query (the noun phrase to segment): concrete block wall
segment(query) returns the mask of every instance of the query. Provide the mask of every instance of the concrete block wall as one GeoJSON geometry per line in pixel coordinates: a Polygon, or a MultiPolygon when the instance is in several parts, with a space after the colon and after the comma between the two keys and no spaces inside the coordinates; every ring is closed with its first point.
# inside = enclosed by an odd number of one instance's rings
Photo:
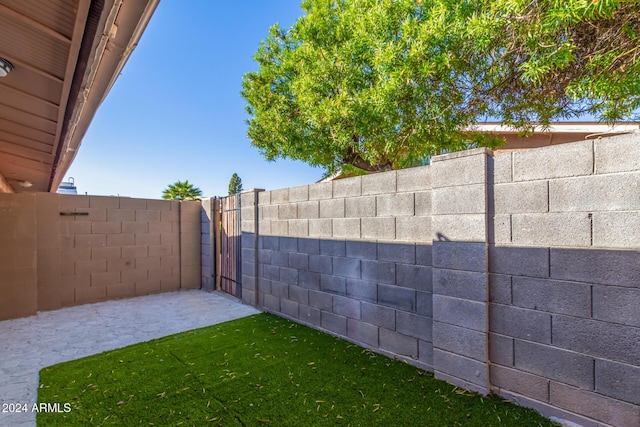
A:
{"type": "Polygon", "coordinates": [[[251,189],[241,192],[239,196],[241,224],[241,253],[242,293],[241,298],[244,303],[255,306],[258,299],[257,279],[258,275],[257,248],[258,225],[257,216],[258,198],[264,190],[260,189],[251,189]]]}
{"type": "Polygon", "coordinates": [[[0,193],[0,320],[31,315],[37,311],[38,287],[37,258],[36,210],[35,194],[20,194],[0,193]]]}
{"type": "Polygon", "coordinates": [[[242,195],[243,299],[267,310],[328,331],[388,355],[402,358],[425,369],[433,370],[432,334],[431,210],[431,172],[429,166],[278,190],[242,195]]]}
{"type": "Polygon", "coordinates": [[[497,155],[491,158],[490,214],[493,225],[489,238],[491,242],[489,257],[491,386],[494,392],[546,413],[570,420],[582,425],[640,426],[640,139],[638,134],[600,139],[497,155]]]}
{"type": "Polygon", "coordinates": [[[215,288],[215,236],[214,198],[202,199],[201,222],[201,279],[202,289],[212,292],[215,288]]]}
{"type": "Polygon", "coordinates": [[[483,393],[492,392],[556,418],[585,426],[640,426],[640,168],[640,135],[635,134],[494,155],[485,149],[438,156],[431,166],[258,193],[251,206],[243,206],[243,279],[252,292],[245,302],[357,342],[386,355],[403,358],[454,384],[483,393]]]}
{"type": "Polygon", "coordinates": [[[487,237],[488,230],[487,215],[487,177],[488,149],[477,149],[435,157],[432,166],[432,188],[433,290],[434,373],[436,377],[465,388],[484,393],[488,392],[489,386],[487,326],[488,322],[487,261],[488,254],[487,237]]]}
{"type": "Polygon", "coordinates": [[[179,287],[185,289],[199,289],[201,286],[201,224],[202,207],[200,201],[183,201],[175,205],[179,211],[179,236],[180,240],[179,247],[180,276],[179,287]]]}
{"type": "Polygon", "coordinates": [[[0,200],[0,224],[2,239],[2,252],[9,254],[15,251],[20,255],[3,256],[0,260],[0,288],[3,294],[0,319],[5,319],[33,315],[39,310],[47,310],[105,300],[187,288],[200,288],[200,256],[200,203],[93,196],[79,196],[38,193],[34,194],[5,194],[0,200]]]}

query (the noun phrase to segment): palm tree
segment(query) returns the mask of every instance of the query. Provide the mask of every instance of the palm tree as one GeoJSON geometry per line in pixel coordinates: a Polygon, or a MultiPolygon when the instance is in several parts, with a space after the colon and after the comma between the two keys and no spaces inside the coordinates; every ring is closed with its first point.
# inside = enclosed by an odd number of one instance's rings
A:
{"type": "Polygon", "coordinates": [[[162,195],[163,199],[183,201],[201,201],[200,197],[202,196],[202,190],[194,186],[186,180],[184,182],[178,181],[175,183],[170,185],[164,190],[162,195]]]}

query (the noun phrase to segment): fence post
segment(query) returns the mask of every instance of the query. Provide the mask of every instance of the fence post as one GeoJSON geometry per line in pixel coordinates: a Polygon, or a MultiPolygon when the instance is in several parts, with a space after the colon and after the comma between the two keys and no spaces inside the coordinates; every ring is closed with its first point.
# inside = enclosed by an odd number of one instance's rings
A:
{"type": "Polygon", "coordinates": [[[488,324],[489,313],[488,280],[488,234],[489,230],[488,203],[488,158],[489,150],[483,148],[438,156],[432,159],[432,225],[433,244],[432,248],[433,300],[433,364],[435,376],[453,384],[485,394],[490,392],[488,324]]]}
{"type": "Polygon", "coordinates": [[[202,289],[210,292],[215,289],[215,234],[216,230],[215,225],[214,212],[215,198],[209,198],[201,200],[202,208],[202,214],[201,218],[202,226],[202,289]]]}
{"type": "Polygon", "coordinates": [[[257,307],[258,303],[258,239],[259,233],[258,220],[259,216],[258,195],[264,189],[251,189],[241,192],[242,203],[241,208],[241,236],[242,258],[242,280],[243,288],[242,299],[243,303],[257,307]]]}
{"type": "Polygon", "coordinates": [[[221,198],[216,196],[213,200],[213,219],[215,231],[214,232],[214,246],[213,250],[214,256],[214,268],[213,273],[215,277],[214,280],[214,290],[220,290],[221,282],[221,244],[222,246],[221,237],[221,198]]]}

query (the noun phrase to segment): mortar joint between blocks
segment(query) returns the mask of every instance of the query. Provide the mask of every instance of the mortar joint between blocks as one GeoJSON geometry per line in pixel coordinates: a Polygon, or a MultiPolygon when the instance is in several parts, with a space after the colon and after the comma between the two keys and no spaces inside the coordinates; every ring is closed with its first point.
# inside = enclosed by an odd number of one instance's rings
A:
{"type": "Polygon", "coordinates": [[[592,162],[591,175],[594,175],[595,173],[596,154],[595,149],[595,144],[592,140],[591,144],[592,154],[592,162]]]}
{"type": "Polygon", "coordinates": [[[550,212],[550,180],[548,180],[546,181],[547,185],[547,201],[546,206],[547,204],[547,208],[546,212],[550,212]]]}
{"type": "Polygon", "coordinates": [[[588,213],[589,222],[590,222],[589,226],[590,238],[590,246],[593,247],[593,213],[588,213]]]}
{"type": "Polygon", "coordinates": [[[511,182],[514,182],[514,165],[513,152],[509,154],[510,164],[510,178],[511,182]]]}

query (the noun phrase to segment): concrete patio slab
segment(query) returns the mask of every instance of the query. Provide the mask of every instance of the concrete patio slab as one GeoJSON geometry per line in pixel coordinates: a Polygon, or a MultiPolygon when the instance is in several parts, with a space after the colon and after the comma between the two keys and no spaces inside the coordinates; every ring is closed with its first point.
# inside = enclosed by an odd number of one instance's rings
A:
{"type": "Polygon", "coordinates": [[[256,309],[242,304],[237,300],[219,293],[210,293],[199,290],[188,290],[85,305],[46,312],[41,312],[34,316],[0,322],[0,426],[22,427],[35,425],[36,413],[30,410],[36,401],[40,370],[45,367],[142,342],[259,313],[256,309]],[[25,413],[7,412],[14,409],[12,404],[27,405],[29,410],[25,413]]]}

